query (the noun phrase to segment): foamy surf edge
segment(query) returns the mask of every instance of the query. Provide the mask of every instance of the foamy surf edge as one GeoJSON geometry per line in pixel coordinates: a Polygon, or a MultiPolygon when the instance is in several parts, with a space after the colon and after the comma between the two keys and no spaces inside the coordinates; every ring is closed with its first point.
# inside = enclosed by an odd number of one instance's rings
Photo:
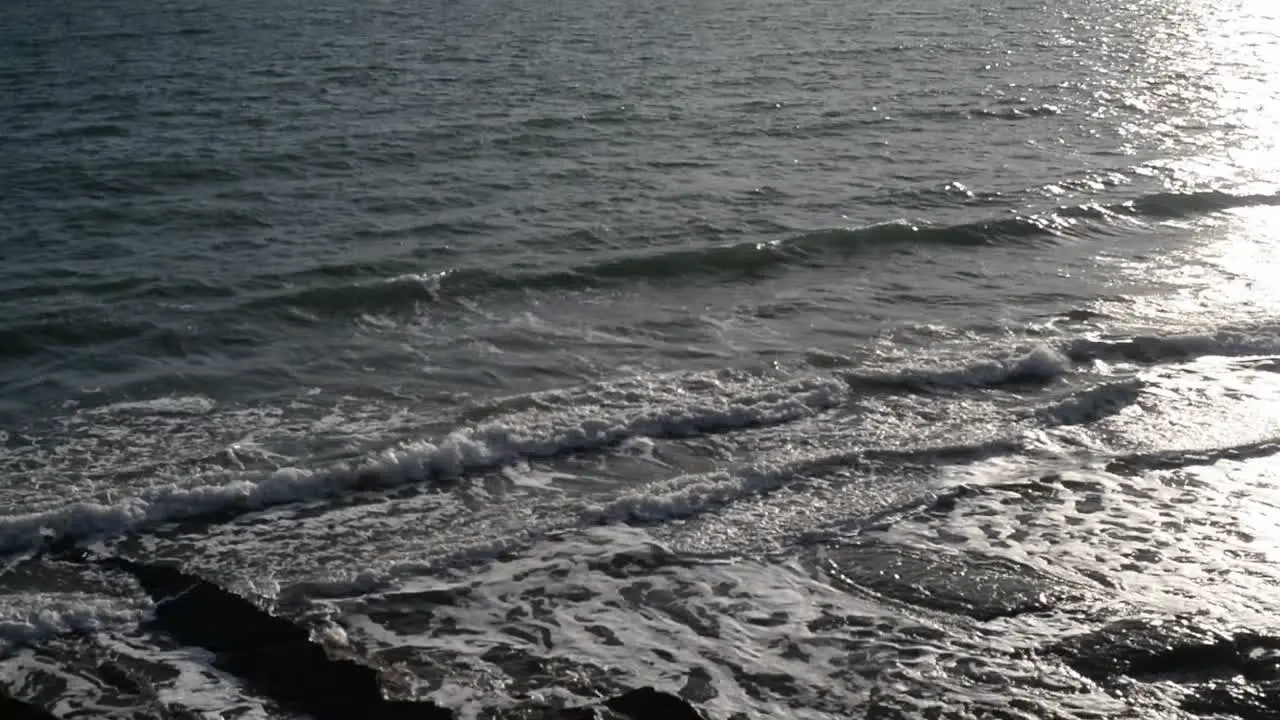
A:
{"type": "MultiPolygon", "coordinates": [[[[557,517],[538,526],[528,526],[505,535],[486,537],[454,545],[435,555],[308,580],[282,589],[281,599],[328,597],[337,598],[375,593],[390,588],[403,578],[438,573],[492,562],[551,537],[562,539],[609,528],[656,525],[673,520],[690,520],[751,498],[769,495],[807,482],[840,483],[839,472],[856,466],[873,473],[910,462],[919,468],[953,465],[961,466],[1022,450],[1023,446],[1019,439],[996,439],[968,445],[929,446],[907,449],[859,447],[837,452],[801,453],[740,468],[679,475],[640,486],[603,501],[569,501],[557,517]]],[[[917,510],[934,502],[936,492],[927,490],[910,500],[893,494],[856,523],[843,522],[839,531],[826,527],[807,530],[791,539],[803,542],[824,535],[852,532],[851,528],[882,523],[888,517],[917,510]]],[[[885,478],[898,477],[891,468],[885,478]]]]}
{"type": "Polygon", "coordinates": [[[153,606],[147,598],[122,598],[70,592],[38,592],[0,596],[0,657],[6,656],[20,646],[35,644],[50,638],[71,633],[91,633],[125,627],[135,627],[151,613],[153,606]]]}
{"type": "Polygon", "coordinates": [[[817,378],[788,383],[764,396],[739,398],[731,402],[707,402],[644,412],[619,420],[587,420],[556,430],[526,435],[526,430],[496,422],[457,430],[435,443],[424,441],[405,444],[359,462],[314,470],[293,467],[200,478],[195,485],[166,484],[133,497],[112,501],[82,501],[43,512],[0,517],[0,554],[32,549],[54,538],[83,539],[118,535],[187,520],[232,517],[285,504],[330,498],[354,492],[418,484],[454,482],[469,474],[498,469],[521,461],[543,459],[613,447],[640,437],[676,438],[791,422],[840,405],[847,395],[848,386],[836,378],[817,378]]]}
{"type": "MultiPolygon", "coordinates": [[[[208,518],[225,519],[286,504],[327,499],[351,493],[409,485],[454,482],[469,474],[495,470],[517,463],[615,447],[640,438],[673,439],[791,422],[842,405],[855,387],[870,385],[917,392],[994,388],[1016,384],[1053,382],[1075,371],[1080,364],[1104,360],[1148,362],[1180,361],[1203,355],[1280,355],[1280,334],[1259,331],[1225,330],[1217,333],[1110,339],[1078,338],[1056,344],[1037,344],[1019,355],[953,367],[913,368],[877,375],[846,373],[795,380],[730,398],[700,397],[683,404],[674,404],[675,393],[661,397],[667,404],[651,411],[640,408],[607,418],[570,419],[544,413],[540,423],[489,421],[457,430],[438,440],[407,443],[352,463],[316,469],[285,467],[269,471],[223,472],[158,486],[132,497],[86,499],[41,512],[0,516],[0,555],[33,549],[54,538],[86,539],[148,530],[169,523],[208,518]]],[[[1050,425],[1083,423],[1133,403],[1137,386],[1121,383],[1042,411],[1050,425]]],[[[650,500],[633,499],[633,508],[599,509],[606,516],[614,513],[642,517],[650,500]]],[[[689,492],[706,494],[700,502],[734,492],[711,480],[709,485],[689,492]]],[[[780,480],[767,474],[733,481],[766,487],[780,480]]]]}

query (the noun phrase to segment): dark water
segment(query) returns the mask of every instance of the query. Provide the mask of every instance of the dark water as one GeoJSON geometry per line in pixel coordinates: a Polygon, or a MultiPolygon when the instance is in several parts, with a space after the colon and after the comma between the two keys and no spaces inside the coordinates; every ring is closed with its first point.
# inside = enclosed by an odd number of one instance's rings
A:
{"type": "Polygon", "coordinates": [[[64,717],[295,717],[298,709],[192,648],[207,646],[153,624],[155,589],[116,565],[74,562],[40,548],[86,546],[99,556],[178,565],[317,632],[325,643],[402,677],[387,693],[428,698],[467,717],[573,705],[647,684],[680,695],[709,717],[1176,717],[1221,713],[1264,718],[1280,697],[1273,665],[1280,430],[1280,283],[1271,243],[1280,199],[1280,14],[1266,2],[776,2],[602,2],[60,1],[0,7],[0,551],[0,688],[64,717]]]}

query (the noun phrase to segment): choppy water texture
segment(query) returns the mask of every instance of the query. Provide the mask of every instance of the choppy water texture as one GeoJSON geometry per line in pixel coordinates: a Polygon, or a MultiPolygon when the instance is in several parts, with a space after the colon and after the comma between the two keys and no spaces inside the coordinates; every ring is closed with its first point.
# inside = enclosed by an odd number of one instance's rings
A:
{"type": "Polygon", "coordinates": [[[1280,268],[1272,248],[1280,203],[1280,8],[1264,0],[668,2],[54,0],[0,5],[0,713],[40,707],[57,718],[540,717],[605,702],[615,716],[650,717],[661,697],[708,718],[1279,718],[1280,574],[1280,268]],[[288,621],[243,641],[207,632],[256,627],[221,587],[288,621]]]}

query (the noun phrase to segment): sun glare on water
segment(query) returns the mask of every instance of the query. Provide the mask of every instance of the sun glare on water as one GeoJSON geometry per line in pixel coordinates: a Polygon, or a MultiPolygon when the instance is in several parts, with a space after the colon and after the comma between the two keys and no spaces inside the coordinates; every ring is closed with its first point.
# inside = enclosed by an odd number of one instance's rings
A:
{"type": "Polygon", "coordinates": [[[1210,212],[1169,218],[1168,226],[1193,231],[1193,242],[1142,260],[1121,259],[1120,274],[1137,283],[1163,285],[1168,291],[1135,300],[1138,314],[1161,326],[1169,324],[1196,331],[1211,327],[1271,326],[1280,306],[1280,165],[1280,2],[1269,0],[1204,1],[1172,3],[1154,0],[1144,6],[1159,18],[1144,45],[1143,72],[1115,82],[1143,115],[1128,121],[1127,135],[1157,137],[1164,152],[1146,166],[1163,179],[1169,193],[1190,194],[1210,212]]]}
{"type": "MultiPolygon", "coordinates": [[[[1201,85],[1207,101],[1201,125],[1213,129],[1201,161],[1200,186],[1243,197],[1238,206],[1205,219],[1205,242],[1194,248],[1186,259],[1201,270],[1196,307],[1184,307],[1185,312],[1200,312],[1214,327],[1265,336],[1274,332],[1280,312],[1280,5],[1276,0],[1237,0],[1233,2],[1202,2],[1197,11],[1202,34],[1197,53],[1188,53],[1185,59],[1189,82],[1201,85]]],[[[1238,488],[1235,515],[1249,548],[1274,562],[1280,559],[1280,465],[1273,455],[1235,467],[1229,462],[1224,470],[1238,488]]],[[[1240,419],[1236,432],[1272,433],[1280,397],[1266,378],[1244,378],[1240,391],[1255,395],[1254,413],[1240,419]]]]}

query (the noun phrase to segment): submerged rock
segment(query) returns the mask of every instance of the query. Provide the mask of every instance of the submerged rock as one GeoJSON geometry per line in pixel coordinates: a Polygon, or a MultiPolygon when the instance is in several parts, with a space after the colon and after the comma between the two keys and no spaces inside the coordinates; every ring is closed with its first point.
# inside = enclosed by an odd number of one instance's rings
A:
{"type": "Polygon", "coordinates": [[[1187,618],[1150,620],[1134,619],[1112,623],[1094,632],[1066,639],[1052,647],[1076,671],[1104,685],[1121,685],[1127,679],[1150,682],[1171,682],[1181,684],[1187,691],[1182,702],[1183,709],[1192,713],[1211,716],[1230,715],[1246,720],[1280,720],[1280,638],[1250,631],[1227,633],[1203,627],[1187,618]]]}
{"type": "Polygon", "coordinates": [[[901,602],[933,610],[968,616],[980,621],[1053,611],[1063,605],[1090,597],[1086,589],[1016,561],[976,552],[934,552],[874,539],[861,540],[825,549],[818,566],[838,586],[853,586],[901,602]]]}
{"type": "Polygon", "coordinates": [[[1081,674],[1102,683],[1123,676],[1139,680],[1195,683],[1239,677],[1250,680],[1280,679],[1280,638],[1246,631],[1228,634],[1200,626],[1185,618],[1151,620],[1130,619],[1112,623],[1094,632],[1068,638],[1052,648],[1081,674]]]}
{"type": "Polygon", "coordinates": [[[1280,682],[1275,681],[1256,683],[1229,681],[1218,681],[1197,689],[1183,701],[1183,709],[1193,713],[1210,716],[1232,715],[1244,720],[1280,720],[1280,682]]]}
{"type": "Polygon", "coordinates": [[[309,642],[309,633],[305,628],[266,612],[250,601],[217,585],[169,566],[141,563],[118,558],[102,560],[103,565],[120,569],[132,574],[156,603],[154,624],[187,644],[199,646],[216,653],[233,653],[276,645],[286,645],[309,642]]]}

